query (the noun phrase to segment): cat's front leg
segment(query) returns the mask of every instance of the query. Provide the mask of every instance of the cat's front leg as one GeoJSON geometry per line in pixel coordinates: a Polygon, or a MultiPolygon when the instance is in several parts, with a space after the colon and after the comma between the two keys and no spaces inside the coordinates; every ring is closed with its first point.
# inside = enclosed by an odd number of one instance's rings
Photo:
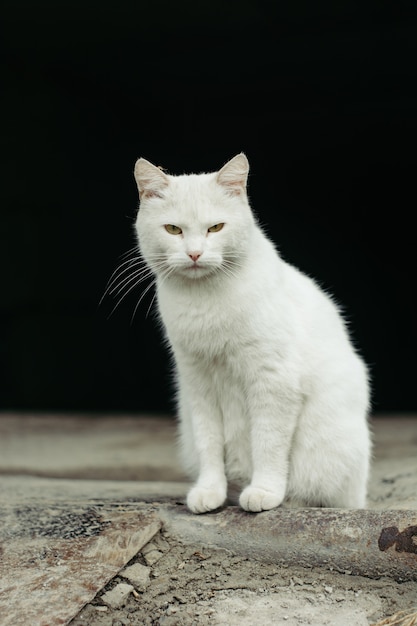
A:
{"type": "Polygon", "coordinates": [[[192,401],[187,397],[186,401],[182,403],[182,417],[181,424],[183,447],[183,454],[187,455],[187,449],[189,454],[197,455],[198,463],[198,479],[187,495],[187,506],[194,513],[205,513],[216,509],[224,504],[227,494],[227,482],[224,463],[224,441],[222,417],[220,413],[201,397],[192,401]]]}
{"type": "Polygon", "coordinates": [[[249,512],[259,512],[272,509],[278,507],[284,499],[286,491],[286,480],[281,480],[280,484],[276,481],[270,488],[266,488],[264,479],[262,478],[259,482],[260,486],[257,486],[257,481],[252,483],[243,490],[240,496],[239,501],[240,506],[245,510],[249,512]]]}
{"type": "Polygon", "coordinates": [[[288,477],[290,448],[295,428],[299,406],[296,395],[290,394],[278,394],[276,389],[268,394],[264,392],[262,399],[257,395],[256,390],[252,393],[251,410],[251,443],[253,470],[251,482],[242,492],[239,499],[240,506],[245,510],[251,512],[258,512],[278,507],[284,500],[286,493],[288,477]]]}
{"type": "Polygon", "coordinates": [[[222,506],[226,500],[227,490],[227,482],[224,471],[223,460],[221,456],[212,450],[200,451],[200,471],[198,479],[194,486],[190,490],[187,496],[187,505],[191,512],[198,514],[205,513],[214,510],[222,506]]]}
{"type": "Polygon", "coordinates": [[[192,487],[187,496],[187,505],[191,512],[198,514],[208,512],[216,509],[222,506],[225,502],[227,490],[227,485],[225,477],[220,475],[215,476],[214,473],[210,476],[206,474],[201,474],[196,484],[192,487]]]}

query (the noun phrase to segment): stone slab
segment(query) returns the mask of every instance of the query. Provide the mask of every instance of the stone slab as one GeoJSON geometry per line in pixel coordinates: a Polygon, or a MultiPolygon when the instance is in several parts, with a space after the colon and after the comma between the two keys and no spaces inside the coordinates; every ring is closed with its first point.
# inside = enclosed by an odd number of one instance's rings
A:
{"type": "Polygon", "coordinates": [[[0,509],[0,613],[2,626],[56,626],[68,623],[133,557],[160,529],[161,521],[153,511],[127,511],[118,506],[110,507],[83,505],[32,503],[17,506],[3,505],[0,509]]]}

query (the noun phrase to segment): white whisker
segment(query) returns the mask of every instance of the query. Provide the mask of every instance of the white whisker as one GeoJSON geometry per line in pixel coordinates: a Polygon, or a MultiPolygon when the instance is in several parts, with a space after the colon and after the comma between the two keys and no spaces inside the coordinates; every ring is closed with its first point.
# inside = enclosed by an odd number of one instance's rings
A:
{"type": "Polygon", "coordinates": [[[150,277],[153,273],[146,267],[137,269],[132,273],[127,276],[112,288],[109,292],[109,294],[118,294],[124,290],[126,286],[130,284],[134,280],[139,279],[138,283],[150,277]]]}
{"type": "Polygon", "coordinates": [[[156,298],[156,289],[151,300],[151,302],[148,308],[146,313],[145,318],[147,318],[153,305],[156,298]]]}
{"type": "Polygon", "coordinates": [[[231,278],[238,278],[238,276],[237,271],[242,267],[241,263],[237,263],[229,258],[225,260],[224,260],[221,266],[220,265],[220,270],[227,276],[231,278]]]}
{"type": "MultiPolygon", "coordinates": [[[[116,297],[117,301],[107,318],[109,319],[129,294],[142,283],[150,279],[152,280],[143,291],[135,307],[132,318],[132,321],[141,302],[145,296],[156,283],[155,272],[163,273],[167,272],[166,264],[164,256],[160,254],[150,255],[148,259],[152,266],[149,266],[148,262],[142,258],[138,245],[134,247],[122,255],[120,263],[110,276],[104,292],[99,303],[99,307],[107,296],[116,297]]],[[[155,299],[156,294],[154,294],[150,305],[148,309],[148,313],[155,299]]]]}
{"type": "Polygon", "coordinates": [[[146,288],[142,293],[134,309],[131,319],[130,325],[132,325],[136,312],[140,304],[144,297],[148,292],[155,284],[156,283],[156,279],[154,279],[146,288]]]}
{"type": "MultiPolygon", "coordinates": [[[[131,320],[131,324],[132,324],[138,308],[143,298],[152,286],[153,287],[156,283],[156,277],[144,291],[138,301],[135,307],[131,320]]],[[[162,284],[175,270],[174,268],[167,268],[162,266],[161,268],[162,274],[159,278],[162,284]]],[[[156,298],[157,294],[156,290],[155,290],[145,316],[147,318],[156,298]]]]}
{"type": "Polygon", "coordinates": [[[137,245],[131,248],[131,249],[120,255],[119,259],[124,259],[128,257],[130,255],[139,254],[139,246],[137,245]]]}
{"type": "Polygon", "coordinates": [[[134,266],[143,262],[139,259],[131,259],[124,262],[117,267],[111,275],[109,279],[105,290],[99,302],[99,306],[101,305],[104,299],[111,291],[114,284],[127,272],[134,266]],[[125,269],[121,269],[126,265],[125,269]]]}
{"type": "Polygon", "coordinates": [[[137,271],[141,271],[141,267],[135,269],[141,264],[138,262],[133,262],[124,269],[119,272],[109,283],[107,287],[107,293],[111,293],[117,288],[120,283],[124,281],[126,277],[122,278],[127,273],[129,277],[131,270],[137,271]]]}

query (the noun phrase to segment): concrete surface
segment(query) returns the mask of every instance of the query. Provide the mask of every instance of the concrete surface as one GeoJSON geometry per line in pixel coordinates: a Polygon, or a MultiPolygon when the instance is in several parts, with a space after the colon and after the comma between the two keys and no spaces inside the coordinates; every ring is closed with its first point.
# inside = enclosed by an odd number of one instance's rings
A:
{"type": "MultiPolygon", "coordinates": [[[[374,573],[393,573],[407,580],[417,571],[414,530],[404,545],[406,529],[417,528],[417,420],[415,416],[389,416],[373,419],[375,448],[368,511],[354,513],[348,524],[345,511],[325,521],[321,510],[298,510],[304,520],[294,527],[294,515],[281,509],[256,516],[244,513],[234,507],[208,516],[193,516],[184,511],[184,500],[188,485],[178,463],[175,446],[175,421],[169,417],[146,416],[32,415],[2,414],[0,418],[0,511],[3,557],[0,566],[0,624],[44,626],[68,623],[164,524],[186,544],[204,535],[206,541],[252,557],[251,537],[256,537],[258,556],[277,558],[277,537],[281,536],[281,557],[286,538],[304,541],[308,549],[291,551],[295,560],[322,553],[325,546],[333,561],[344,551],[336,550],[347,538],[346,527],[352,535],[361,531],[371,548],[362,552],[362,563],[374,559],[374,573]],[[384,529],[391,530],[384,549],[377,549],[376,544],[384,529]],[[320,535],[324,526],[327,534],[320,535]]],[[[345,569],[350,564],[345,561],[339,565],[345,569]]]]}
{"type": "Polygon", "coordinates": [[[67,478],[157,481],[182,481],[184,477],[176,457],[175,440],[175,422],[173,418],[163,417],[114,415],[104,416],[55,414],[50,415],[0,414],[0,474],[43,476],[59,478],[67,478]]]}

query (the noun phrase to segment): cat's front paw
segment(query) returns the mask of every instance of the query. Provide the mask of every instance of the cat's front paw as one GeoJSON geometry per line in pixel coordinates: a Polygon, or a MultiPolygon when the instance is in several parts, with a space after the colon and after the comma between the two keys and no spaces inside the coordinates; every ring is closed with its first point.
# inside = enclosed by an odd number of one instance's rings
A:
{"type": "Polygon", "coordinates": [[[226,499],[226,491],[223,487],[207,488],[196,486],[189,491],[187,498],[187,505],[191,512],[198,514],[201,513],[205,513],[216,509],[223,505],[226,499]]]}
{"type": "Polygon", "coordinates": [[[240,506],[245,510],[251,512],[259,512],[265,510],[269,510],[277,507],[283,502],[284,495],[273,491],[251,486],[247,486],[240,495],[239,502],[240,506]]]}

